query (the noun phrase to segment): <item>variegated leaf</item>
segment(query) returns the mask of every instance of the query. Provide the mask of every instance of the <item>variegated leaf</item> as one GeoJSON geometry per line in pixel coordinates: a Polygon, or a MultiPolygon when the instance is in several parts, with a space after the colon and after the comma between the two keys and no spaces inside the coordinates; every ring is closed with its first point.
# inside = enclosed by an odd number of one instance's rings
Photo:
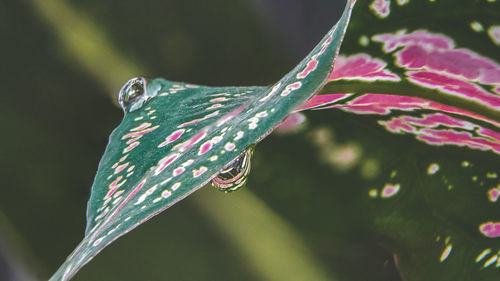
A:
{"type": "Polygon", "coordinates": [[[67,280],[106,246],[153,216],[164,210],[203,186],[250,146],[256,143],[264,137],[293,110],[299,106],[322,87],[330,72],[344,35],[355,0],[348,1],[342,17],[307,57],[293,70],[271,87],[228,87],[216,88],[173,82],[162,79],[133,79],[126,84],[120,94],[120,101],[126,113],[122,122],[111,135],[93,185],[87,213],[88,223],[83,240],[50,280],[67,280]]]}
{"type": "Polygon", "coordinates": [[[405,144],[406,149],[382,150],[388,153],[405,154],[406,160],[390,160],[390,155],[378,157],[395,173],[387,172],[386,179],[370,188],[366,187],[366,194],[373,198],[366,203],[373,209],[369,213],[374,224],[371,228],[399,258],[400,269],[405,280],[495,280],[500,278],[500,210],[498,203],[500,192],[499,170],[500,138],[500,31],[500,3],[496,1],[406,1],[374,0],[358,2],[342,50],[345,54],[336,59],[335,67],[322,91],[298,109],[330,110],[337,109],[360,115],[365,124],[377,124],[393,135],[393,139],[405,144]],[[424,149],[407,139],[411,138],[434,148],[424,149]]]}
{"type": "Polygon", "coordinates": [[[500,18],[493,11],[500,9],[500,3],[493,1],[462,1],[459,6],[456,1],[398,1],[377,0],[360,2],[354,14],[355,24],[351,26],[343,48],[349,55],[340,56],[329,78],[329,82],[320,93],[300,109],[315,109],[338,108],[352,113],[383,115],[378,123],[394,133],[415,135],[417,139],[432,145],[456,145],[500,153],[500,121],[500,36],[500,18]],[[443,10],[453,11],[461,16],[443,16],[443,10]],[[426,16],[427,22],[416,17],[418,11],[426,16]],[[439,26],[433,23],[440,20],[439,26]]]}

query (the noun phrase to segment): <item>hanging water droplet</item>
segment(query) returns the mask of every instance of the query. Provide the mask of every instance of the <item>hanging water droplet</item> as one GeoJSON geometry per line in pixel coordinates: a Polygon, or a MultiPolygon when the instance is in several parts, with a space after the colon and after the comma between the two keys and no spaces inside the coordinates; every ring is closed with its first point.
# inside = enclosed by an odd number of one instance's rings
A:
{"type": "Polygon", "coordinates": [[[235,191],[240,189],[245,186],[250,169],[251,166],[250,161],[251,156],[253,152],[254,146],[251,146],[248,148],[234,160],[211,181],[213,187],[220,191],[227,193],[235,191]]]}
{"type": "Polygon", "coordinates": [[[132,79],[131,79],[123,86],[119,92],[119,103],[123,110],[127,112],[133,111],[141,107],[147,99],[146,94],[145,96],[146,90],[146,80],[142,77],[137,77],[132,79]]]}

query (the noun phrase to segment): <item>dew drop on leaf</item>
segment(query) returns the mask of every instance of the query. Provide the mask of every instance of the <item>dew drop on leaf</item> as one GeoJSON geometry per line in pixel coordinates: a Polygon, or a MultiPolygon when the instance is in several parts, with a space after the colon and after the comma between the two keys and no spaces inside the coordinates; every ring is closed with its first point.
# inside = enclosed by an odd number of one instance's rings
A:
{"type": "Polygon", "coordinates": [[[125,83],[125,85],[120,89],[119,94],[119,103],[124,111],[129,112],[134,110],[140,108],[145,101],[145,93],[146,83],[144,78],[140,77],[136,77],[131,79],[125,83]]]}
{"type": "Polygon", "coordinates": [[[240,189],[245,186],[250,169],[250,159],[253,152],[254,147],[253,145],[249,147],[234,160],[214,178],[211,182],[213,187],[220,191],[227,193],[235,191],[240,189]]]}

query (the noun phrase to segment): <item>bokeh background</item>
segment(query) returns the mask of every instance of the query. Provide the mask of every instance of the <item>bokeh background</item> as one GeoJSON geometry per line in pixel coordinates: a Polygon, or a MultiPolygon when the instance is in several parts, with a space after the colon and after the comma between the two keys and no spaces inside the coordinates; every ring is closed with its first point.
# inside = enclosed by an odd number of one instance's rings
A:
{"type": "MultiPolygon", "coordinates": [[[[0,203],[0,281],[47,280],[82,238],[85,225],[85,209],[90,187],[109,134],[120,121],[123,112],[116,105],[116,92],[131,77],[141,75],[215,86],[242,85],[267,85],[277,80],[300,61],[339,17],[346,1],[340,0],[145,0],[0,0],[0,78],[1,84],[0,121],[2,125],[0,141],[1,184],[0,203]]],[[[356,179],[377,171],[377,163],[360,155],[361,148],[348,137],[335,133],[349,128],[348,123],[334,129],[313,131],[322,139],[337,139],[330,165],[317,165],[318,145],[292,135],[272,135],[257,147],[252,161],[253,169],[246,189],[227,196],[207,187],[113,243],[77,274],[73,280],[175,280],[180,281],[275,280],[399,280],[391,254],[383,250],[370,235],[357,229],[357,213],[344,210],[355,200],[335,188],[355,185],[356,179]]]]}

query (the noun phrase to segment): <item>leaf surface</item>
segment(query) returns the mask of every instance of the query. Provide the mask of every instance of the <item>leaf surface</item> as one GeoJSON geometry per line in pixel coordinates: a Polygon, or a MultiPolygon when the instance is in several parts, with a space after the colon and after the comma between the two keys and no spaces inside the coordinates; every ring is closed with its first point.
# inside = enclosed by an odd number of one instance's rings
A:
{"type": "Polygon", "coordinates": [[[378,123],[393,133],[414,135],[417,139],[432,145],[456,145],[500,153],[500,39],[498,35],[500,21],[497,15],[491,11],[500,9],[500,3],[493,1],[463,2],[451,1],[428,2],[424,1],[398,1],[377,0],[360,2],[354,13],[355,24],[351,25],[343,49],[350,55],[343,55],[336,61],[335,68],[329,77],[329,81],[319,94],[305,104],[300,109],[320,109],[337,108],[358,114],[382,115],[378,123]],[[454,11],[453,15],[443,14],[446,10],[454,11]],[[418,14],[425,15],[425,21],[421,20],[418,14]]]}
{"type": "Polygon", "coordinates": [[[153,216],[161,212],[203,186],[246,149],[263,138],[293,110],[299,106],[322,87],[332,68],[332,64],[337,54],[347,26],[354,1],[348,1],[343,16],[306,58],[294,69],[271,87],[209,87],[173,82],[162,79],[147,80],[145,84],[144,103],[136,103],[130,108],[126,107],[124,119],[111,135],[93,184],[87,210],[87,226],[84,239],[50,280],[67,280],[106,246],[153,216]]]}

